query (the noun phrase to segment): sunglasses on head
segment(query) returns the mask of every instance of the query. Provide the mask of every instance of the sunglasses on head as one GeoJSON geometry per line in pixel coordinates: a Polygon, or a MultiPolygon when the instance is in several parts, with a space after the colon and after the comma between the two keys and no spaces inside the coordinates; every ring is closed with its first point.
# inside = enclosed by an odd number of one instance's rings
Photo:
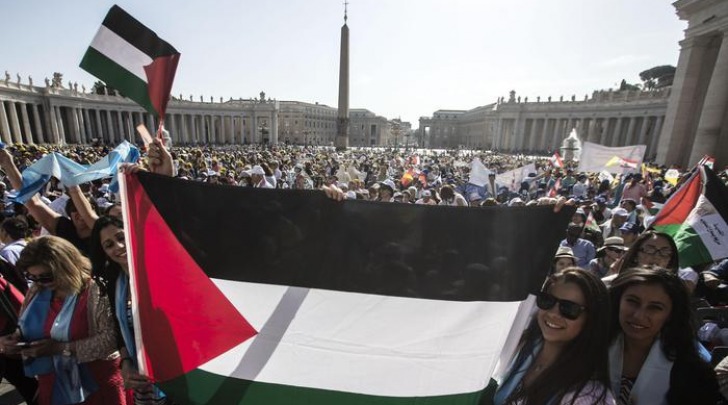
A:
{"type": "Polygon", "coordinates": [[[25,278],[29,281],[37,283],[49,283],[54,281],[54,276],[52,273],[48,273],[40,275],[34,275],[26,272],[25,274],[25,278]]]}
{"type": "Polygon", "coordinates": [[[560,315],[569,320],[576,320],[586,309],[585,307],[572,301],[559,299],[548,293],[544,292],[541,292],[536,295],[536,303],[538,308],[542,310],[551,310],[557,303],[560,315]]]}

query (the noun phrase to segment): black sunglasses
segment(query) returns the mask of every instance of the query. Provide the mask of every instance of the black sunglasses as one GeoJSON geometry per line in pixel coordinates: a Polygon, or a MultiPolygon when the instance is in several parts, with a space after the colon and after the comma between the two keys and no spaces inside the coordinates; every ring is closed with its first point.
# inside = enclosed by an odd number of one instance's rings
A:
{"type": "Polygon", "coordinates": [[[52,273],[48,273],[41,275],[37,276],[26,272],[25,274],[25,278],[29,281],[42,284],[45,283],[50,283],[54,281],[54,276],[52,273]]]}
{"type": "Polygon", "coordinates": [[[545,310],[549,310],[554,307],[558,302],[559,306],[559,311],[560,315],[567,319],[572,320],[578,319],[581,314],[586,311],[586,307],[571,301],[559,299],[548,293],[544,292],[541,292],[536,295],[536,304],[539,309],[545,310]]]}

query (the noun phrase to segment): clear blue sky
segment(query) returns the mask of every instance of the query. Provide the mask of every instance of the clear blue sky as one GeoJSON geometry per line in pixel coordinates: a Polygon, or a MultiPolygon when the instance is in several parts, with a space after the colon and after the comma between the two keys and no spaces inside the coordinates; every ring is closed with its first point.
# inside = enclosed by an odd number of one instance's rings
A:
{"type": "MultiPolygon", "coordinates": [[[[365,108],[389,118],[400,117],[418,127],[418,116],[431,115],[436,109],[468,109],[493,102],[513,89],[529,98],[577,94],[578,99],[595,90],[617,86],[622,78],[638,83],[638,72],[660,64],[676,65],[686,23],[678,19],[670,0],[351,0],[349,7],[351,84],[350,107],[365,108]]],[[[254,98],[262,90],[273,98],[337,105],[339,38],[344,6],[340,0],[282,0],[278,1],[222,0],[118,0],[118,4],[173,45],[183,54],[172,93],[199,96],[254,98]]],[[[72,80],[90,87],[95,79],[77,66],[113,1],[99,0],[15,0],[2,2],[0,69],[22,74],[24,83],[31,74],[38,85],[55,71],[63,72],[65,82],[72,80]]]]}

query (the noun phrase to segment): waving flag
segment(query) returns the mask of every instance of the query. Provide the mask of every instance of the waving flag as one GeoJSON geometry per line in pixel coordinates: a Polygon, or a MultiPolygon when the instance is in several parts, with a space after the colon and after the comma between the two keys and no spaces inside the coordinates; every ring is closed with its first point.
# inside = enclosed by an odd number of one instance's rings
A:
{"type": "Polygon", "coordinates": [[[121,92],[125,96],[136,102],[150,113],[163,118],[165,113],[180,56],[179,52],[155,33],[115,4],[110,10],[80,63],[80,67],[121,92]]]}
{"type": "Polygon", "coordinates": [[[563,162],[558,152],[555,152],[553,156],[550,158],[550,162],[552,166],[558,168],[562,168],[563,166],[563,162]]]}
{"type": "Polygon", "coordinates": [[[657,214],[652,226],[656,230],[664,232],[672,236],[678,248],[681,268],[708,263],[728,256],[728,189],[708,166],[698,166],[687,181],[674,193],[657,214]]]}
{"type": "Polygon", "coordinates": [[[118,192],[117,172],[120,163],[135,163],[140,155],[138,149],[126,141],[124,141],[106,156],[89,167],[81,165],[67,158],[58,152],[54,152],[43,157],[22,172],[23,186],[12,199],[20,203],[25,203],[44,187],[51,177],[55,177],[65,186],[73,186],[99,179],[115,177],[110,186],[111,191],[118,192]]]}
{"type": "Polygon", "coordinates": [[[501,355],[513,325],[532,309],[528,294],[538,290],[548,270],[550,259],[574,210],[570,207],[555,215],[550,207],[451,209],[447,207],[371,203],[353,200],[338,203],[317,192],[266,190],[211,185],[142,173],[125,176],[122,186],[134,305],[134,318],[140,367],[177,403],[192,404],[477,404],[501,355]],[[529,246],[529,254],[524,256],[522,246],[529,246]]]}

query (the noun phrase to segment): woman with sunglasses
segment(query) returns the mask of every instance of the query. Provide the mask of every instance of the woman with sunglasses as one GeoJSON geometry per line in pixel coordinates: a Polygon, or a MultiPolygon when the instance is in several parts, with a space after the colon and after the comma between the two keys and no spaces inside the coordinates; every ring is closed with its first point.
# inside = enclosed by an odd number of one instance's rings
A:
{"type": "Polygon", "coordinates": [[[591,273],[576,267],[572,267],[550,276],[537,297],[538,312],[522,337],[518,353],[495,394],[494,401],[495,405],[516,404],[614,404],[614,399],[609,390],[607,357],[609,314],[608,293],[603,283],[591,273]]]}
{"type": "Polygon", "coordinates": [[[612,306],[611,346],[609,351],[611,388],[618,398],[618,404],[716,404],[720,397],[715,375],[709,364],[701,358],[695,331],[691,318],[689,297],[680,279],[671,271],[653,266],[643,266],[625,270],[614,279],[609,290],[612,306]]]}
{"type": "Polygon", "coordinates": [[[22,355],[26,375],[36,377],[38,381],[38,405],[60,404],[121,405],[126,404],[120,372],[115,330],[109,302],[92,279],[90,262],[67,240],[53,236],[46,236],[34,240],[25,247],[17,263],[17,267],[32,283],[20,311],[18,331],[1,339],[2,348],[6,353],[22,355]]]}

